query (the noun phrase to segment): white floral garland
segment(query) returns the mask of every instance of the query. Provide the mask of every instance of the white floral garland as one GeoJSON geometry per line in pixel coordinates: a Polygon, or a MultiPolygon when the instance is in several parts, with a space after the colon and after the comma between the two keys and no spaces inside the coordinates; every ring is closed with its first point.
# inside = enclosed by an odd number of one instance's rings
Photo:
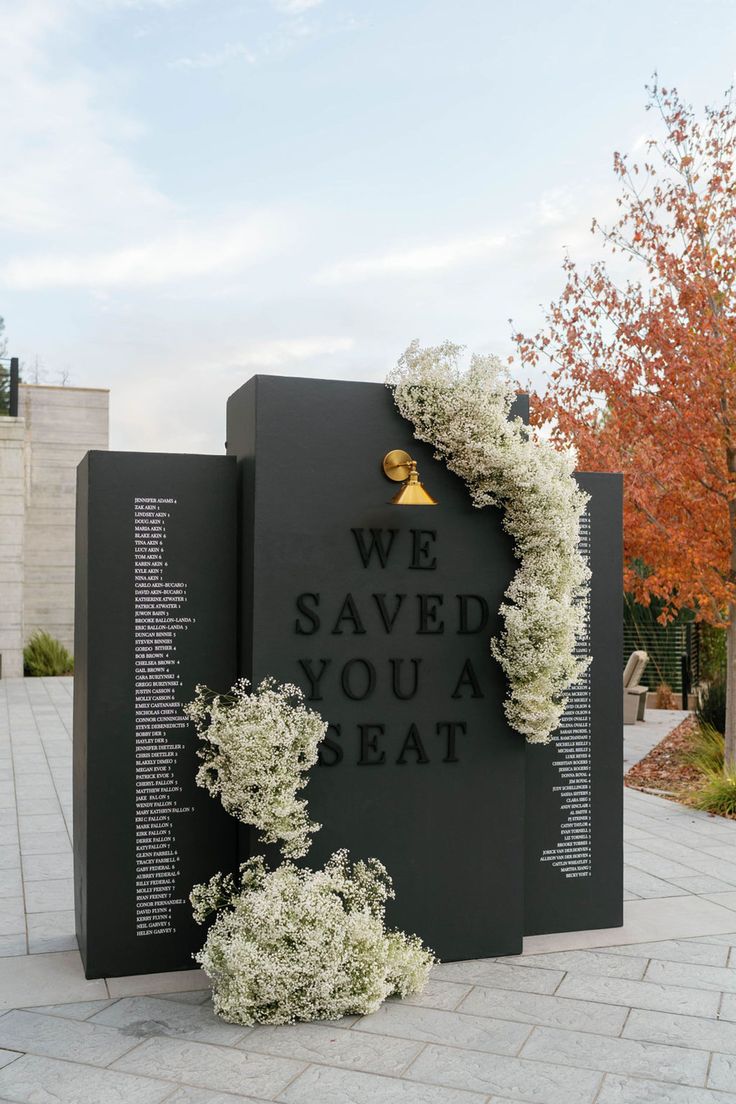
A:
{"type": "Polygon", "coordinates": [[[307,854],[312,835],[321,826],[309,820],[306,801],[296,796],[308,782],[307,771],[317,762],[319,745],[328,727],[318,713],[305,707],[302,689],[292,684],[278,685],[273,678],[266,678],[250,693],[246,679],[238,680],[227,696],[214,695],[204,686],[197,686],[195,700],[184,707],[185,714],[194,722],[202,743],[197,755],[203,760],[195,780],[214,797],[219,796],[225,810],[243,822],[258,828],[263,843],[279,843],[283,854],[290,859],[307,854]]]}
{"type": "MultiPolygon", "coordinates": [[[[229,1022],[277,1024],[373,1013],[388,996],[412,996],[424,987],[436,957],[416,936],[385,929],[385,902],[394,896],[391,878],[377,858],[351,863],[345,850],[335,852],[322,869],[303,868],[288,860],[270,870],[259,855],[242,864],[238,873],[220,873],[193,888],[190,897],[196,922],[211,921],[202,949],[194,957],[212,980],[215,1011],[229,1022]]],[[[306,708],[299,688],[267,678],[249,693],[247,680],[239,680],[227,695],[217,695],[198,685],[195,700],[184,707],[202,741],[197,783],[219,799],[228,812],[258,829],[262,842],[279,844],[282,855],[293,858],[304,856],[319,825],[309,820],[307,802],[296,795],[306,784],[327,727],[319,713],[306,708]]]]}
{"type": "Polygon", "coordinates": [[[422,349],[417,341],[410,345],[387,380],[401,415],[413,424],[415,437],[434,446],[436,456],[467,483],[475,507],[502,506],[504,528],[512,536],[519,565],[500,610],[505,625],[498,638],[491,641],[491,650],[506,675],[510,687],[504,709],[510,725],[530,742],[546,743],[557,728],[567,702],[566,693],[588,666],[591,658],[576,655],[575,648],[585,629],[585,601],[591,572],[579,551],[580,520],[589,499],[573,479],[576,456],[572,450],[561,452],[518,419],[508,417],[516,392],[508,373],[497,357],[474,355],[465,371],[460,366],[462,347],[449,343],[422,349]]]}

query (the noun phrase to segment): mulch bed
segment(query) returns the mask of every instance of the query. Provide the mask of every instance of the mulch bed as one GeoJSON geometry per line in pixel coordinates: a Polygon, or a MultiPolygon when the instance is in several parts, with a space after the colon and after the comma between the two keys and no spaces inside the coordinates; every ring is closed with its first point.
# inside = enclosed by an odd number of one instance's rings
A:
{"type": "MultiPolygon", "coordinates": [[[[642,759],[630,769],[624,778],[624,783],[631,788],[650,793],[686,805],[690,804],[688,795],[702,784],[702,777],[696,768],[683,761],[684,755],[691,750],[693,737],[697,728],[695,716],[689,716],[642,759]]],[[[736,815],[710,813],[711,816],[721,815],[728,819],[736,819],[736,815]]]]}

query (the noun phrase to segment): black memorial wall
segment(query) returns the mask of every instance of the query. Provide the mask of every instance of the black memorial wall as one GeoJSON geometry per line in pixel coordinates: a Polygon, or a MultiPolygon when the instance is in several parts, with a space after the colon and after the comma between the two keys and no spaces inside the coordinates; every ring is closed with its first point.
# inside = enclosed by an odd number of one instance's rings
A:
{"type": "MultiPolygon", "coordinates": [[[[508,727],[503,712],[505,681],[488,645],[515,562],[498,513],[472,509],[465,486],[414,437],[382,385],[258,376],[228,401],[228,457],[91,453],[80,467],[78,493],[75,718],[75,870],[78,934],[88,977],[187,968],[202,938],[185,899],[193,883],[233,866],[257,847],[194,781],[196,736],[180,710],[198,682],[226,690],[237,675],[295,681],[331,726],[306,790],[311,815],[323,825],[305,862],[318,865],[336,848],[382,859],[394,879],[397,897],[389,909],[389,923],[420,934],[445,960],[517,953],[523,934],[614,925],[621,923],[621,480],[613,475],[580,475],[579,480],[592,497],[582,537],[593,568],[590,627],[591,671],[575,690],[556,741],[547,747],[529,746],[508,727]],[[381,459],[395,447],[410,451],[437,507],[397,507],[388,503],[397,487],[382,476],[381,459]]],[[[527,397],[519,396],[515,411],[526,418],[527,397]]]]}
{"type": "Polygon", "coordinates": [[[431,449],[413,440],[411,427],[396,413],[389,390],[379,385],[258,376],[228,401],[228,450],[241,465],[242,547],[250,552],[241,562],[241,668],[257,681],[267,675],[299,684],[330,726],[321,758],[305,791],[312,815],[321,825],[308,860],[321,864],[336,848],[347,847],[354,857],[379,856],[394,879],[396,898],[387,911],[389,924],[420,933],[444,960],[519,952],[522,934],[524,745],[505,722],[503,676],[489,654],[488,640],[498,627],[498,607],[515,568],[510,543],[495,512],[474,510],[464,485],[433,457],[431,449]],[[392,448],[409,450],[438,507],[398,507],[388,503],[397,488],[382,475],[381,459],[392,448]]]}
{"type": "Polygon", "coordinates": [[[230,687],[235,675],[236,465],[226,457],[90,452],[78,468],[77,502],[74,721],[74,849],[77,934],[87,977],[124,975],[192,967],[191,955],[202,943],[202,932],[193,922],[188,897],[192,885],[236,864],[237,839],[233,820],[195,783],[197,739],[180,706],[193,697],[195,684],[230,687]]]}

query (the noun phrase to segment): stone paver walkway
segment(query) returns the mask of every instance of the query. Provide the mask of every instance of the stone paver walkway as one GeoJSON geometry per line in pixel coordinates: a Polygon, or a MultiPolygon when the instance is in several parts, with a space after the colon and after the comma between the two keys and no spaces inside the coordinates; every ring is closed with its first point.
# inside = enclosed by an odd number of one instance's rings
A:
{"type": "MultiPolygon", "coordinates": [[[[413,1001],[389,1002],[373,1016],[328,1023],[248,1029],[222,1023],[214,1017],[203,977],[196,971],[142,978],[85,981],[72,942],[70,848],[70,680],[0,681],[0,857],[3,874],[0,911],[4,958],[0,963],[0,1055],[0,1101],[82,1104],[233,1104],[272,1100],[295,1104],[736,1104],[736,824],[692,812],[653,796],[626,791],[626,921],[623,929],[526,939],[523,956],[445,964],[437,967],[425,994],[413,1001]]],[[[676,713],[626,731],[629,761],[634,761],[682,718],[676,713]]]]}

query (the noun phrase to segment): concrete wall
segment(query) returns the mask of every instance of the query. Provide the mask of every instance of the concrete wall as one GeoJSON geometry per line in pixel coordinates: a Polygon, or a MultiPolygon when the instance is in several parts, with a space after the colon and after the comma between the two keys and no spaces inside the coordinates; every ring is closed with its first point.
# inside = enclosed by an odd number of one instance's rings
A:
{"type": "Polygon", "coordinates": [[[25,454],[25,424],[23,419],[0,416],[0,659],[2,663],[2,677],[15,677],[23,674],[23,597],[24,561],[25,454]]]}
{"type": "Polygon", "coordinates": [[[25,640],[37,629],[47,630],[72,651],[74,615],[74,552],[76,467],[88,450],[108,448],[108,390],[21,385],[19,392],[19,414],[25,418],[26,440],[26,488],[23,619],[25,640]]]}

